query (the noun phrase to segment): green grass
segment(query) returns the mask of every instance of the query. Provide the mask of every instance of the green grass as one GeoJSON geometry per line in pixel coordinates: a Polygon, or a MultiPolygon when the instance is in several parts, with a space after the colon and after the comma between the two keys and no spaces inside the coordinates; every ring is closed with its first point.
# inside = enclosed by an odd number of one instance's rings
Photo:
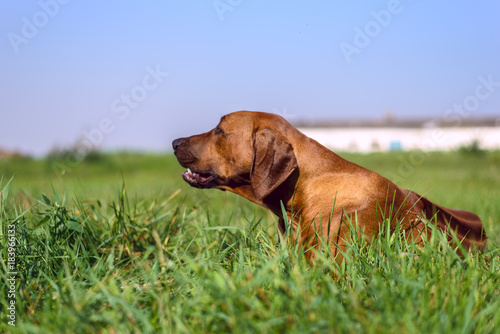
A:
{"type": "Polygon", "coordinates": [[[410,188],[443,205],[476,211],[484,221],[489,238],[486,254],[469,254],[460,259],[438,233],[420,248],[384,231],[370,246],[356,238],[346,254],[349,262],[339,267],[320,249],[315,266],[309,264],[292,243],[280,242],[272,215],[238,196],[220,191],[191,189],[179,176],[183,170],[170,155],[109,154],[65,168],[44,160],[0,160],[0,175],[4,176],[0,189],[0,206],[2,281],[6,281],[8,224],[16,225],[16,328],[7,324],[8,283],[0,285],[1,331],[15,333],[219,333],[223,332],[292,333],[499,333],[500,327],[500,151],[486,154],[438,153],[427,154],[409,171],[403,169],[416,153],[345,155],[348,159],[385,175],[397,177],[398,185],[410,188]]]}

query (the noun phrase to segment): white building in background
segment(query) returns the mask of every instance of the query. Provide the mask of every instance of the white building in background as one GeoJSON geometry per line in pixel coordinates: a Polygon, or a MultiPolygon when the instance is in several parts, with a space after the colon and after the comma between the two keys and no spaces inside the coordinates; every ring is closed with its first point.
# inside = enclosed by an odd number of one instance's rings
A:
{"type": "Polygon", "coordinates": [[[419,121],[367,122],[323,123],[324,124],[302,122],[293,124],[303,133],[329,148],[338,151],[366,152],[377,151],[413,150],[420,149],[426,151],[452,150],[476,144],[482,149],[500,149],[500,118],[498,119],[464,120],[459,124],[453,124],[435,121],[419,121]]]}

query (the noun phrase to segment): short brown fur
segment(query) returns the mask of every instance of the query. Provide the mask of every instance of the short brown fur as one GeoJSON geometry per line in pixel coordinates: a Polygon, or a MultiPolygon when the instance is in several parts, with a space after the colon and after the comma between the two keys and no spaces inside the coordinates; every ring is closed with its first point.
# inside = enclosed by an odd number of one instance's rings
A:
{"type": "MultiPolygon", "coordinates": [[[[466,250],[473,248],[483,250],[486,242],[486,237],[481,220],[474,213],[462,210],[444,208],[411,191],[400,188],[384,177],[344,159],[293,127],[283,118],[278,115],[258,112],[241,111],[225,115],[216,128],[206,133],[175,140],[173,146],[179,163],[192,171],[183,175],[185,180],[193,186],[201,188],[216,188],[233,192],[257,204],[267,208],[279,217],[278,227],[281,233],[285,232],[282,202],[296,233],[300,223],[300,241],[306,250],[317,243],[316,235],[328,236],[342,248],[349,233],[346,220],[356,221],[364,236],[370,241],[378,232],[380,223],[385,219],[390,219],[392,227],[399,222],[401,230],[420,243],[427,222],[432,220],[443,232],[453,230],[466,250]]],[[[343,258],[333,242],[330,249],[339,262],[343,258]]],[[[314,253],[310,252],[306,256],[311,257],[314,253]]]]}

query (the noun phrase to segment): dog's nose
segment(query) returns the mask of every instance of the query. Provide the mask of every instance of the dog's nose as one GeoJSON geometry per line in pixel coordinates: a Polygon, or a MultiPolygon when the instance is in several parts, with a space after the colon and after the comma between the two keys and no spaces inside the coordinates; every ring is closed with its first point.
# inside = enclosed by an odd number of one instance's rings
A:
{"type": "Polygon", "coordinates": [[[179,139],[175,139],[172,143],[172,146],[175,152],[177,149],[182,143],[185,139],[183,138],[177,138],[179,139]]]}

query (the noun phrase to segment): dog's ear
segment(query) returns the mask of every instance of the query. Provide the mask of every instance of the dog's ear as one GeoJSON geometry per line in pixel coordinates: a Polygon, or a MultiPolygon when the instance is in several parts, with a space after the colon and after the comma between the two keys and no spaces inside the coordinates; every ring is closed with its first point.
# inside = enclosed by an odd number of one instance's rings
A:
{"type": "Polygon", "coordinates": [[[294,154],[292,145],[286,139],[282,134],[274,130],[268,129],[259,130],[255,135],[254,144],[254,158],[250,178],[256,200],[263,200],[287,179],[298,166],[296,158],[294,154]]]}

